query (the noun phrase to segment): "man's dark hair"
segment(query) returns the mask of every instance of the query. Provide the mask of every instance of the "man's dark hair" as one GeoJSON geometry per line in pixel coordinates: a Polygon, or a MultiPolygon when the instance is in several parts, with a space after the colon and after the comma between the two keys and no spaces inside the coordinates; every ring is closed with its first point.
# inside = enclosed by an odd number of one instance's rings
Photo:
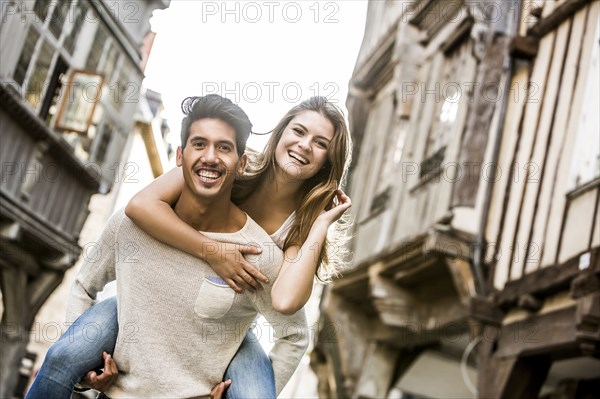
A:
{"type": "Polygon", "coordinates": [[[191,124],[196,121],[205,118],[213,118],[221,120],[231,126],[235,131],[237,152],[240,157],[244,154],[247,140],[251,131],[252,125],[247,115],[239,106],[228,99],[216,94],[212,94],[202,97],[195,96],[184,99],[181,106],[182,112],[186,115],[182,121],[181,140],[181,148],[185,148],[189,136],[191,124]]]}

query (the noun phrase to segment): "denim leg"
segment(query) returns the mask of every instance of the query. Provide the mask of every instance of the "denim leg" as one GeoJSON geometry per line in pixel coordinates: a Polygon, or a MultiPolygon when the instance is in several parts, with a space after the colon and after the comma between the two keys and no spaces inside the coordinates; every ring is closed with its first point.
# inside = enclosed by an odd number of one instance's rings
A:
{"type": "Polygon", "coordinates": [[[249,330],[240,347],[231,361],[225,373],[224,380],[231,379],[232,383],[226,392],[225,399],[248,399],[252,398],[267,399],[276,398],[276,389],[273,369],[270,360],[255,336],[251,330],[249,330]]]}
{"type": "Polygon", "coordinates": [[[96,304],[81,315],[58,341],[51,346],[33,383],[27,394],[26,399],[69,399],[74,385],[80,381],[88,371],[103,366],[102,352],[113,353],[118,334],[117,301],[116,295],[96,304]]]}

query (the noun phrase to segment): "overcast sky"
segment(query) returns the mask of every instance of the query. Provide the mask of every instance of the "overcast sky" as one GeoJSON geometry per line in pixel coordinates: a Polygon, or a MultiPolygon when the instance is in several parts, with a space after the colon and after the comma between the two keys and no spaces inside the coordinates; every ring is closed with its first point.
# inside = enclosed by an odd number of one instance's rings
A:
{"type": "MultiPolygon", "coordinates": [[[[165,114],[171,128],[178,137],[181,117],[179,104],[185,96],[218,93],[240,104],[250,116],[255,132],[269,132],[288,109],[302,100],[317,94],[324,95],[337,103],[346,113],[345,104],[348,82],[351,76],[364,32],[367,2],[362,0],[324,1],[305,0],[295,1],[204,1],[172,0],[169,9],[155,11],[151,20],[152,28],[157,34],[146,70],[145,86],[162,93],[166,109],[165,114]]],[[[259,150],[264,141],[255,137],[248,143],[259,150]]]]}

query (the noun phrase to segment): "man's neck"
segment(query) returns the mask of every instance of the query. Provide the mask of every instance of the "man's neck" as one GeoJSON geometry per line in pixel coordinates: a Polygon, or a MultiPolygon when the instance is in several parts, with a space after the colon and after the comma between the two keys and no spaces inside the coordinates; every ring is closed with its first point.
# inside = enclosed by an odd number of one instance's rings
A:
{"type": "Polygon", "coordinates": [[[184,190],[174,207],[174,211],[177,216],[196,230],[201,231],[210,232],[229,233],[237,231],[243,226],[246,220],[242,217],[243,213],[228,199],[220,198],[216,198],[209,200],[199,198],[184,190]]]}

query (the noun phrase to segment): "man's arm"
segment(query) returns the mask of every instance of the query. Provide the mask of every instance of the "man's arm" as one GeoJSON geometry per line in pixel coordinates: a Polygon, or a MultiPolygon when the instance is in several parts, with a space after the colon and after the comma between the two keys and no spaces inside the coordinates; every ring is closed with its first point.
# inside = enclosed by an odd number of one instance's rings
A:
{"type": "Polygon", "coordinates": [[[251,294],[255,305],[259,313],[261,313],[270,324],[274,332],[275,343],[269,355],[273,368],[275,379],[277,395],[279,395],[289,380],[296,369],[307,349],[309,344],[309,332],[305,312],[303,308],[294,314],[289,316],[285,316],[273,309],[271,302],[269,289],[251,294]]]}
{"type": "Polygon", "coordinates": [[[87,244],[82,252],[83,262],[79,272],[72,285],[69,298],[67,302],[67,310],[66,323],[73,323],[78,317],[95,303],[97,293],[101,291],[108,282],[115,280],[115,247],[116,243],[115,236],[118,226],[121,222],[123,217],[123,211],[119,210],[110,218],[97,241],[93,242],[87,244]]]}

